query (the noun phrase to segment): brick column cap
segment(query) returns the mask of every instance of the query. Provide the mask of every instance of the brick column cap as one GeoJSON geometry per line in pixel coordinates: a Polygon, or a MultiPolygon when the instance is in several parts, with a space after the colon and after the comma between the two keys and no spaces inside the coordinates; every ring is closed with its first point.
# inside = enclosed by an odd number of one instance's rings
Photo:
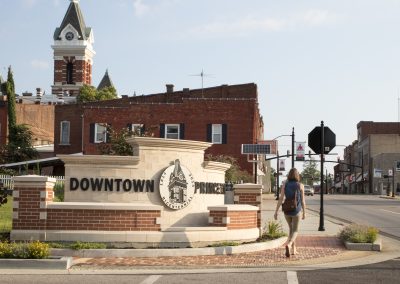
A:
{"type": "Polygon", "coordinates": [[[232,187],[234,188],[234,193],[257,193],[262,194],[263,185],[259,184],[247,183],[243,184],[236,184],[232,187]]]}
{"type": "Polygon", "coordinates": [[[47,183],[54,184],[56,183],[56,178],[46,177],[48,176],[29,175],[26,175],[22,176],[16,176],[12,178],[14,183],[14,187],[46,187],[47,183]]]}

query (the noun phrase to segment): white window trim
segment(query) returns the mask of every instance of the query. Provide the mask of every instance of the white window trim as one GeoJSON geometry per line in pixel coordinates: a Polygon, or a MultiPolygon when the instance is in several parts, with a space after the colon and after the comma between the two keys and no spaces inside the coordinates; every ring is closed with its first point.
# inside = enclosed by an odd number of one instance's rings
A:
{"type": "Polygon", "coordinates": [[[163,138],[172,139],[178,139],[179,141],[180,137],[180,124],[165,124],[165,135],[164,133],[165,137],[163,138]],[[171,138],[167,137],[168,135],[168,127],[177,127],[178,129],[177,138],[171,138]]]}
{"type": "Polygon", "coordinates": [[[60,145],[70,145],[70,121],[61,121],[60,124],[60,145]],[[63,141],[63,124],[66,123],[68,124],[68,130],[67,141],[63,141]]]}
{"type": "Polygon", "coordinates": [[[222,124],[212,124],[212,131],[211,135],[212,143],[215,144],[222,144],[222,137],[223,133],[222,124]],[[220,135],[220,140],[218,141],[215,140],[214,137],[215,134],[219,134],[220,135]],[[220,133],[219,131],[219,133],[216,131],[217,126],[219,126],[220,133]]]}
{"type": "Polygon", "coordinates": [[[142,136],[143,134],[142,132],[143,124],[131,124],[131,128],[132,132],[135,132],[135,127],[139,127],[140,130],[138,134],[140,135],[138,136],[142,136]]]}
{"type": "Polygon", "coordinates": [[[94,143],[107,143],[107,124],[105,123],[95,123],[94,136],[94,143]],[[102,140],[98,140],[97,137],[97,131],[99,126],[103,127],[105,128],[105,132],[103,133],[104,135],[104,141],[102,140]]]}

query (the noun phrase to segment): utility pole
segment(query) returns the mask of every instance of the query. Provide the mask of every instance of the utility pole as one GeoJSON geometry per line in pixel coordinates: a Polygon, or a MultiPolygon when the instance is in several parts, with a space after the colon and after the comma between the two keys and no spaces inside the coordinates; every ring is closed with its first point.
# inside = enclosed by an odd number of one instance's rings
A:
{"type": "Polygon", "coordinates": [[[279,183],[279,152],[277,149],[277,165],[276,180],[276,189],[277,195],[276,200],[280,199],[279,198],[279,190],[280,192],[279,183]]]}
{"type": "Polygon", "coordinates": [[[292,157],[292,168],[296,167],[295,166],[295,161],[294,152],[295,144],[294,146],[295,142],[295,137],[294,126],[292,129],[292,135],[291,133],[292,139],[292,153],[291,151],[292,157]]]}
{"type": "Polygon", "coordinates": [[[323,188],[324,178],[324,171],[323,173],[324,167],[324,156],[325,150],[324,143],[325,145],[324,136],[324,123],[325,122],[321,121],[321,155],[321,159],[320,166],[321,164],[320,171],[320,218],[319,227],[318,231],[325,231],[324,224],[324,213],[323,198],[324,192],[323,188]]]}

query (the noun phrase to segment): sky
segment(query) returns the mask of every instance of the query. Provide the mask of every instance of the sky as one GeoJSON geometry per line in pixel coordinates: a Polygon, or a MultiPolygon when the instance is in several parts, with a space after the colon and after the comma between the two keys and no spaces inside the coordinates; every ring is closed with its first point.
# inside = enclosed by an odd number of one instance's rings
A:
{"type": "MultiPolygon", "coordinates": [[[[228,84],[256,83],[258,87],[259,107],[265,126],[265,140],[272,139],[278,136],[291,134],[294,126],[296,141],[307,142],[309,133],[323,121],[336,135],[336,145],[348,145],[358,138],[356,124],[360,121],[399,121],[400,60],[400,0],[219,0],[81,0],[80,5],[87,26],[93,28],[94,36],[93,84],[97,86],[107,69],[119,95],[148,94],[165,92],[165,84],[175,84],[175,91],[183,88],[198,89],[203,85],[199,74],[204,71],[204,88],[228,84]]],[[[12,66],[17,93],[32,92],[39,86],[50,94],[53,79],[53,32],[60,25],[69,5],[70,0],[0,0],[0,74],[6,79],[8,65],[12,66]]],[[[291,137],[285,136],[278,139],[280,153],[290,149],[291,137]]],[[[338,146],[331,151],[342,156],[344,147],[338,146]]],[[[336,160],[337,156],[332,154],[328,159],[336,160]]],[[[302,168],[301,163],[296,163],[296,167],[302,168]]],[[[286,167],[291,166],[288,158],[286,167]]]]}

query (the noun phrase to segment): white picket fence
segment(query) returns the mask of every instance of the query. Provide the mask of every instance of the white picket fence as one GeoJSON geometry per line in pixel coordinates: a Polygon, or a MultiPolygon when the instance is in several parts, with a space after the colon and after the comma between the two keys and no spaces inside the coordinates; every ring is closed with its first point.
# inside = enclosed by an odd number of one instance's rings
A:
{"type": "MultiPolygon", "coordinates": [[[[3,187],[9,189],[13,189],[13,182],[12,177],[14,176],[8,175],[0,175],[0,182],[4,183],[3,184],[3,187]]],[[[65,178],[64,176],[50,176],[48,177],[55,178],[56,178],[56,185],[60,184],[64,184],[65,178]]]]}

